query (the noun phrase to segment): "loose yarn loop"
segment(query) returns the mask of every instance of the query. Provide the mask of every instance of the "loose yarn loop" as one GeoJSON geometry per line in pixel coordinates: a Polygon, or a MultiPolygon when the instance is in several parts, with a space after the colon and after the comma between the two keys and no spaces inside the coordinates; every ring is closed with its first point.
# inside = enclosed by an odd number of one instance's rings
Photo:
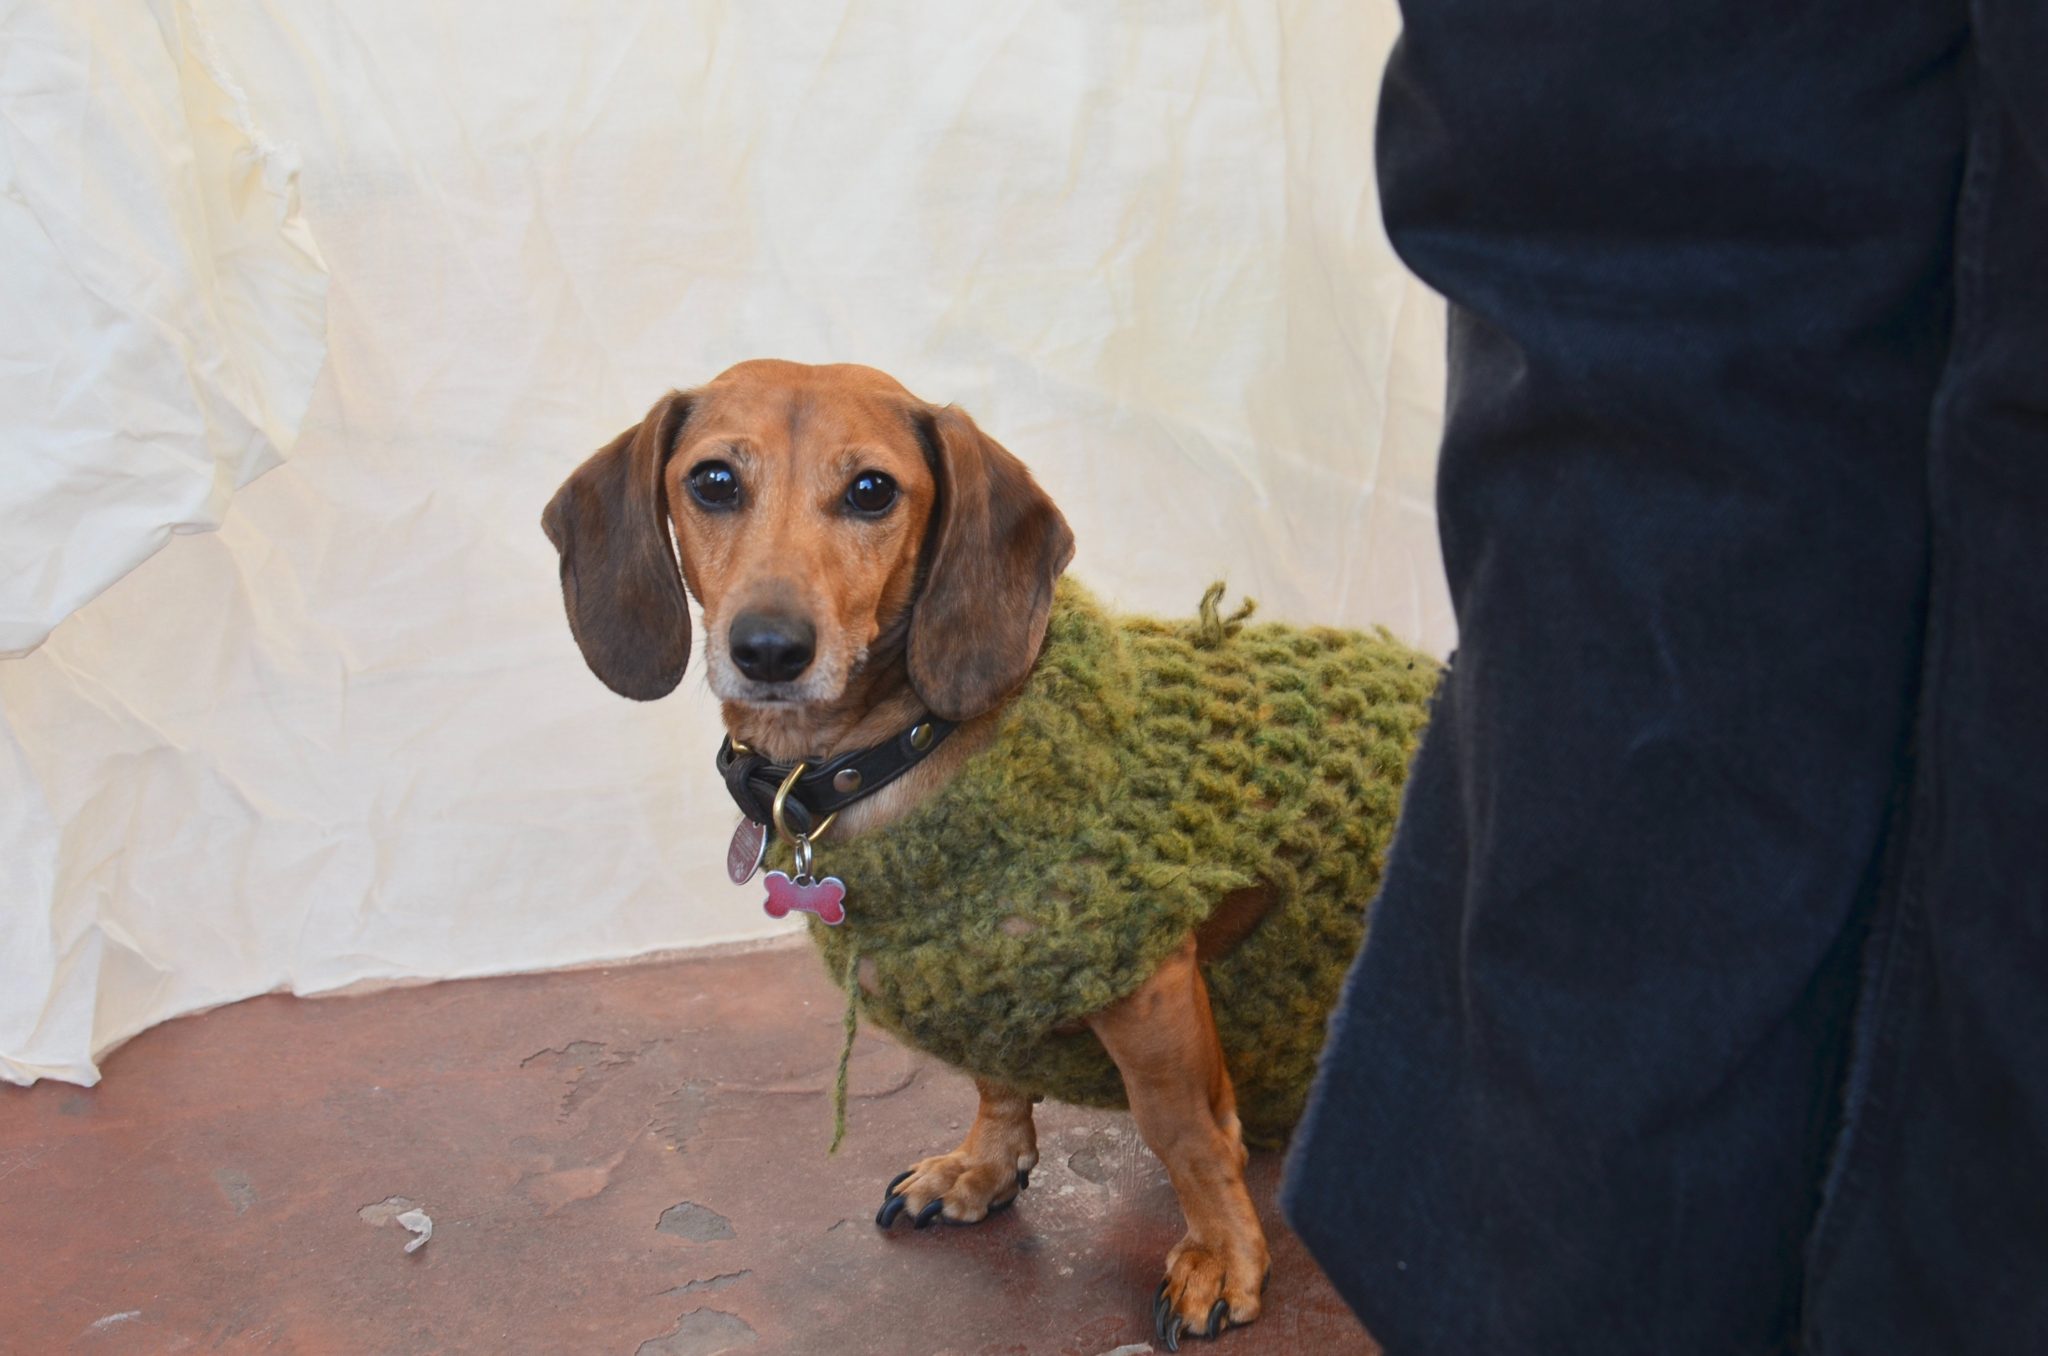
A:
{"type": "Polygon", "coordinates": [[[1212,583],[1205,592],[1199,606],[1195,645],[1204,649],[1216,648],[1235,635],[1256,611],[1256,601],[1247,597],[1236,611],[1227,618],[1220,615],[1220,605],[1225,595],[1226,583],[1219,580],[1212,583]]]}

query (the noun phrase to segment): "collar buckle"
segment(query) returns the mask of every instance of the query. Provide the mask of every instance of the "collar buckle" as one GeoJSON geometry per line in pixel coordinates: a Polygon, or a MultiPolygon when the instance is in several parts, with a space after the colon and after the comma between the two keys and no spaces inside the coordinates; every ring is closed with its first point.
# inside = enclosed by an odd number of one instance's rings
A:
{"type": "Polygon", "coordinates": [[[729,737],[721,743],[715,764],[739,810],[749,819],[764,826],[771,825],[789,841],[820,834],[836,813],[886,787],[936,750],[957,727],[955,723],[927,716],[881,743],[814,764],[810,759],[778,765],[748,746],[729,737]]]}

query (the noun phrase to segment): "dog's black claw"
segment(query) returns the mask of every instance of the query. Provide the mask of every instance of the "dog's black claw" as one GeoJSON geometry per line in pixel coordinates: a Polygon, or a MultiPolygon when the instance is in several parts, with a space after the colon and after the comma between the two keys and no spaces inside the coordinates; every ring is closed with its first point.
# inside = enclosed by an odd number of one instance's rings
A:
{"type": "Polygon", "coordinates": [[[901,1172],[889,1182],[885,1188],[885,1200],[896,1194],[896,1188],[913,1175],[917,1169],[913,1168],[901,1172]]]}
{"type": "Polygon", "coordinates": [[[892,1195],[885,1200],[876,1217],[876,1224],[883,1229],[890,1228],[896,1218],[907,1206],[907,1197],[892,1195]]]}
{"type": "Polygon", "coordinates": [[[1030,1177],[1030,1169],[1019,1169],[1016,1175],[1018,1191],[1028,1189],[1030,1177]]]}
{"type": "Polygon", "coordinates": [[[913,1226],[918,1229],[923,1229],[929,1226],[932,1221],[940,1215],[944,1207],[944,1198],[934,1198],[916,1215],[913,1226]]]}
{"type": "Polygon", "coordinates": [[[1179,1315],[1175,1313],[1167,1330],[1165,1338],[1166,1347],[1169,1352],[1179,1352],[1179,1337],[1185,1329],[1185,1325],[1179,1315]]]}
{"type": "Polygon", "coordinates": [[[1156,1292],[1152,1307],[1152,1321],[1155,1335],[1163,1345],[1165,1338],[1165,1329],[1166,1319],[1169,1312],[1169,1303],[1167,1295],[1168,1282],[1163,1279],[1156,1292]]]}
{"type": "Polygon", "coordinates": [[[1207,1327],[1202,1335],[1206,1338],[1215,1338],[1220,1334],[1230,1306],[1226,1300],[1220,1299],[1211,1307],[1207,1327]]]}

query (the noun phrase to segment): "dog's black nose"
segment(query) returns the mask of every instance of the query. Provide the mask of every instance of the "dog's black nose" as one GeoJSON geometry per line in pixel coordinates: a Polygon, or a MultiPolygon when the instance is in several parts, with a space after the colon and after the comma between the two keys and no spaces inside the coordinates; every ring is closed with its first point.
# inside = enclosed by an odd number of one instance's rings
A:
{"type": "Polygon", "coordinates": [[[733,661],[746,677],[762,682],[782,682],[794,679],[807,668],[815,653],[815,629],[804,619],[773,613],[747,612],[735,619],[729,633],[729,648],[733,661]]]}

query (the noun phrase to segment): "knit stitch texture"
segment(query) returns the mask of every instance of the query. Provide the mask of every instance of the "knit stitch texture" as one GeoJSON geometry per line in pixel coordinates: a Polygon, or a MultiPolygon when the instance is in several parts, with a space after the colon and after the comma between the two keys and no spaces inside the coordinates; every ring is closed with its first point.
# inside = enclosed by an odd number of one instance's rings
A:
{"type": "Polygon", "coordinates": [[[1232,890],[1264,883],[1275,906],[1242,944],[1204,969],[1247,1140],[1279,1144],[1300,1115],[1330,1013],[1364,934],[1366,907],[1376,892],[1408,765],[1440,670],[1436,661],[1381,634],[1263,624],[1218,614],[1222,585],[1212,587],[1196,620],[1112,617],[1075,581],[1061,580],[1041,659],[989,745],[944,788],[897,824],[850,841],[820,840],[818,869],[846,882],[847,921],[810,927],[834,982],[849,985],[854,957],[874,960],[875,994],[848,993],[864,1013],[915,1046],[967,1071],[1062,1101],[1122,1107],[1122,1078],[1091,1032],[1054,1032],[1133,993],[1232,890]]]}

